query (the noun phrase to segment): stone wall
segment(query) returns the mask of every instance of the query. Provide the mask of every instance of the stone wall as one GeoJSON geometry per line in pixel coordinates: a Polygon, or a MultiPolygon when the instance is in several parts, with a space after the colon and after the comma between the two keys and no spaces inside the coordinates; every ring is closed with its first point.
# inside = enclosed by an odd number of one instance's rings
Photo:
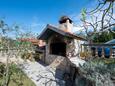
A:
{"type": "Polygon", "coordinates": [[[85,43],[84,42],[84,41],[74,39],[69,43],[68,43],[67,47],[66,51],[67,49],[66,53],[67,51],[67,57],[69,58],[76,57],[77,56],[78,58],[81,51],[81,44],[85,43]]]}
{"type": "Polygon", "coordinates": [[[69,68],[71,63],[70,62],[68,59],[68,58],[62,56],[54,55],[48,55],[46,61],[45,59],[46,64],[50,65],[50,67],[52,67],[54,69],[59,69],[63,71],[68,71],[69,73],[69,68]]]}

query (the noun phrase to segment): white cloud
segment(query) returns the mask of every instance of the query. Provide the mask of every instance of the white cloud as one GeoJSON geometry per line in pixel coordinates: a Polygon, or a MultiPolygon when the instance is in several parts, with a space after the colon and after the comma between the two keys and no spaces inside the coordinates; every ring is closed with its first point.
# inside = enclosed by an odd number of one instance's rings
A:
{"type": "Polygon", "coordinates": [[[74,26],[72,30],[72,32],[76,32],[83,31],[83,27],[77,26],[79,27],[74,26]]]}

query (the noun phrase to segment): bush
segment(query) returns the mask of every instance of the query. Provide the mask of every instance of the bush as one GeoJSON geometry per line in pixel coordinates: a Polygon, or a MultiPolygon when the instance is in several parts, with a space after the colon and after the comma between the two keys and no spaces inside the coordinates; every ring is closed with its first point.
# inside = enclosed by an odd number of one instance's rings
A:
{"type": "Polygon", "coordinates": [[[114,79],[115,75],[115,59],[106,59],[96,58],[96,59],[89,61],[82,66],[80,66],[80,72],[82,76],[91,81],[95,83],[95,86],[114,86],[113,83],[112,79],[114,79]]]}
{"type": "MultiPolygon", "coordinates": [[[[16,64],[12,63],[10,64],[9,65],[9,71],[8,75],[9,73],[8,78],[8,84],[6,85],[11,86],[35,86],[35,85],[26,75],[16,64]]],[[[6,86],[4,82],[5,82],[6,79],[4,77],[0,77],[0,86],[6,86]]],[[[0,67],[0,71],[2,68],[3,67],[0,67]]],[[[5,65],[4,64],[4,69],[5,69],[5,65]]],[[[6,72],[5,70],[3,71],[6,72]]]]}
{"type": "Polygon", "coordinates": [[[39,53],[35,53],[34,56],[35,61],[39,61],[40,59],[40,54],[39,53]]]}
{"type": "Polygon", "coordinates": [[[2,78],[5,72],[5,65],[4,64],[0,62],[0,78],[2,78]]]}
{"type": "Polygon", "coordinates": [[[33,54],[34,53],[24,52],[21,56],[22,59],[26,60],[27,59],[31,61],[35,60],[34,59],[33,54]]]}

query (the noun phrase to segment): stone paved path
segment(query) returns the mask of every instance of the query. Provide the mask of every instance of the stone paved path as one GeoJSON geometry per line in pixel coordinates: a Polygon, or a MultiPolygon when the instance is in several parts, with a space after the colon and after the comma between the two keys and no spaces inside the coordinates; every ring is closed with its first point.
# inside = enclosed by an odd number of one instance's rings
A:
{"type": "Polygon", "coordinates": [[[62,80],[56,79],[55,76],[55,71],[51,68],[48,66],[44,66],[41,64],[37,62],[33,62],[27,61],[28,62],[23,62],[20,67],[23,69],[23,70],[28,76],[36,85],[37,86],[64,86],[64,81],[62,80]]]}
{"type": "MultiPolygon", "coordinates": [[[[10,57],[10,62],[15,62],[15,63],[20,65],[20,68],[26,73],[24,74],[28,74],[27,75],[36,85],[37,86],[66,86],[64,84],[65,82],[63,80],[59,79],[59,77],[62,77],[62,75],[61,71],[55,72],[56,70],[52,68],[50,67],[52,66],[44,66],[44,64],[41,64],[37,62],[25,61],[23,59],[19,58],[12,57],[11,59],[10,57]],[[58,76],[58,80],[56,77],[56,76],[58,76]]],[[[1,55],[0,53],[0,62],[6,63],[6,59],[7,55],[1,55]]]]}

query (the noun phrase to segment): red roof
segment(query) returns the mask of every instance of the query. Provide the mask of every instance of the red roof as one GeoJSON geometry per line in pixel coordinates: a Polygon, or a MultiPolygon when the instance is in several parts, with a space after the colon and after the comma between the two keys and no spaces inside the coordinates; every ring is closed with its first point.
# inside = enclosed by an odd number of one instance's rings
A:
{"type": "Polygon", "coordinates": [[[20,41],[25,42],[30,42],[34,45],[43,46],[45,46],[45,42],[43,40],[39,40],[34,38],[23,38],[19,39],[20,41]]]}

